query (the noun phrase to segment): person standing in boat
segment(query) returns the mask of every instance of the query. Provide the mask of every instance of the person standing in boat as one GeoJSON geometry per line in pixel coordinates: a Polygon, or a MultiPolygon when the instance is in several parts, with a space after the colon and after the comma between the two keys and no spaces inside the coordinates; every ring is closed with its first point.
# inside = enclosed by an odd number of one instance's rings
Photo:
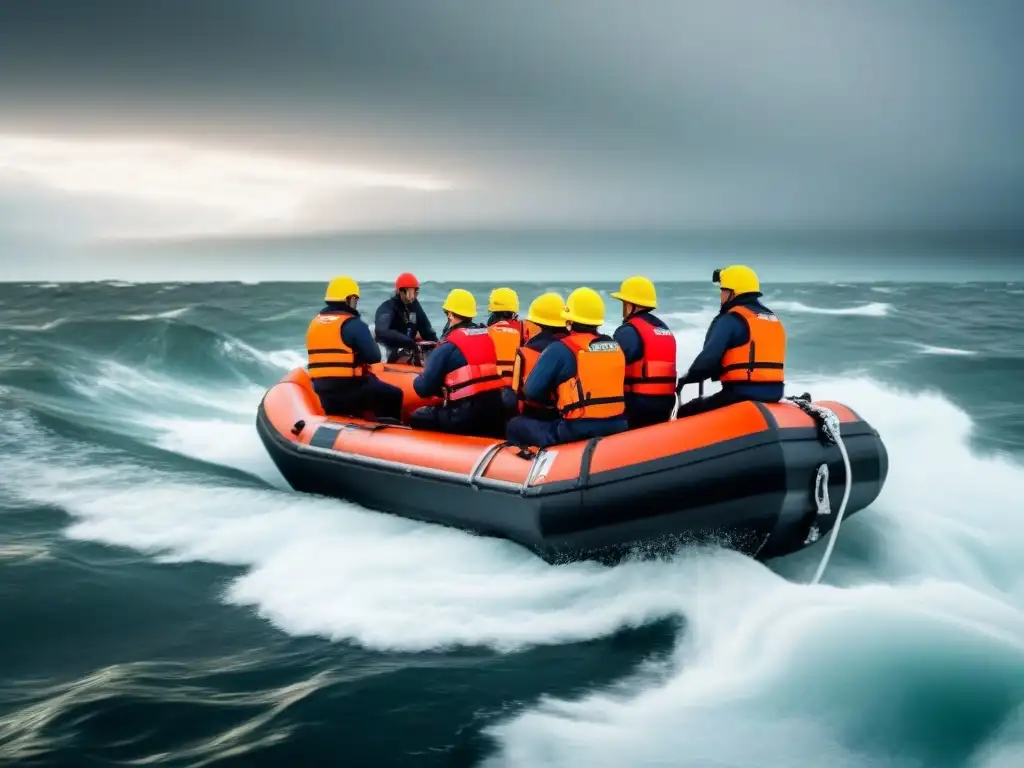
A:
{"type": "Polygon", "coordinates": [[[507,411],[513,416],[522,415],[544,421],[553,421],[559,417],[553,396],[543,403],[533,402],[526,398],[524,388],[526,380],[543,352],[554,342],[565,337],[569,333],[561,316],[566,301],[557,293],[551,292],[540,296],[531,303],[526,321],[536,329],[524,344],[517,349],[513,367],[511,388],[503,391],[507,411]]]}
{"type": "Polygon", "coordinates": [[[566,323],[568,334],[547,346],[526,378],[523,390],[525,399],[540,403],[553,399],[559,418],[550,422],[527,416],[517,416],[508,423],[507,441],[521,447],[535,446],[539,448],[623,432],[628,428],[624,402],[625,355],[615,340],[597,331],[604,321],[604,304],[599,293],[583,286],[570,294],[560,316],[566,323]]]}
{"type": "Polygon", "coordinates": [[[504,377],[508,384],[511,380],[516,353],[523,340],[523,325],[518,316],[519,300],[515,291],[506,287],[493,289],[490,295],[488,307],[489,315],[486,326],[495,346],[499,373],[504,377]]]}
{"type": "Polygon", "coordinates": [[[469,435],[503,437],[505,425],[501,391],[506,385],[497,368],[496,352],[487,328],[481,328],[472,322],[477,313],[475,297],[465,289],[452,289],[442,307],[449,319],[442,341],[427,360],[423,371],[413,380],[413,388],[421,398],[444,396],[444,405],[420,407],[412,413],[410,423],[414,429],[469,435]]]}
{"type": "Polygon", "coordinates": [[[395,280],[395,293],[383,302],[376,310],[374,336],[377,343],[384,345],[388,352],[387,363],[393,363],[410,359],[420,341],[437,342],[438,337],[418,300],[420,284],[413,273],[403,273],[395,280]]]}
{"type": "Polygon", "coordinates": [[[624,387],[627,418],[631,429],[669,421],[676,397],[675,390],[677,375],[677,347],[675,337],[666,324],[651,311],[657,306],[655,285],[644,276],[632,276],[623,281],[619,291],[612,293],[612,297],[621,301],[623,322],[613,335],[623,351],[627,364],[624,387]]]}
{"type": "Polygon", "coordinates": [[[355,280],[344,275],[331,280],[324,295],[325,306],[310,322],[306,333],[307,369],[314,389],[326,414],[363,417],[367,412],[378,416],[399,419],[404,395],[401,389],[380,380],[370,372],[369,366],[381,362],[381,353],[371,334],[370,330],[357,311],[360,289],[355,280]]]}
{"type": "Polygon", "coordinates": [[[757,274],[747,266],[735,265],[713,272],[713,282],[720,286],[721,310],[709,327],[703,348],[677,385],[677,396],[685,384],[699,382],[707,379],[720,380],[722,390],[706,398],[698,398],[679,406],[676,418],[697,414],[743,401],[778,402],[784,395],[784,370],[786,351],[786,332],[780,319],[760,301],[761,294],[757,274]]]}

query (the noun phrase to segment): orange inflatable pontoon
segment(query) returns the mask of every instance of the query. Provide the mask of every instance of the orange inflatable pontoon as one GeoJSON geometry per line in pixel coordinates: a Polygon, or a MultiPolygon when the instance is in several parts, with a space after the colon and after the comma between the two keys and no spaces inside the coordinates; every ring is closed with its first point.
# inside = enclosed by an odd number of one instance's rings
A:
{"type": "MultiPolygon", "coordinates": [[[[325,416],[305,370],[298,367],[269,389],[258,408],[257,429],[267,450],[286,480],[298,491],[345,499],[369,508],[515,541],[551,562],[621,554],[642,547],[657,549],[710,540],[762,559],[793,553],[830,531],[835,517],[818,504],[826,487],[836,508],[845,488],[846,474],[839,447],[826,439],[816,419],[794,404],[740,403],[706,413],[602,438],[526,451],[495,439],[439,434],[361,418],[325,416]]],[[[887,453],[877,432],[851,409],[839,403],[823,402],[837,417],[853,473],[845,516],[867,507],[879,495],[888,471],[887,453]]],[[[374,366],[374,373],[404,390],[403,418],[424,403],[411,388],[419,367],[386,364],[374,366]]]]}

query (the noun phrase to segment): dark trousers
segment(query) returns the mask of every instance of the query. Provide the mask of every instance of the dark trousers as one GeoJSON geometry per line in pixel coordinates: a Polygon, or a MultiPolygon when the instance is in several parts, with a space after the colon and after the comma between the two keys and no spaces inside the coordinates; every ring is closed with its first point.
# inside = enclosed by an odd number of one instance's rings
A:
{"type": "Polygon", "coordinates": [[[626,431],[628,427],[626,418],[606,419],[575,420],[571,423],[562,419],[551,421],[537,419],[519,415],[509,422],[506,432],[508,443],[522,447],[534,446],[541,448],[597,437],[602,437],[626,431]]]}
{"type": "Polygon", "coordinates": [[[675,401],[674,395],[661,396],[641,395],[627,395],[625,403],[629,429],[635,429],[669,421],[675,401]]]}
{"type": "Polygon", "coordinates": [[[502,390],[502,398],[507,420],[520,415],[546,421],[557,421],[560,417],[558,412],[553,406],[544,408],[536,406],[528,402],[523,403],[521,413],[519,400],[516,394],[509,386],[502,390]]]}
{"type": "Polygon", "coordinates": [[[344,415],[362,417],[369,413],[378,416],[399,419],[403,400],[403,393],[401,389],[371,375],[358,382],[346,380],[323,380],[314,382],[314,388],[326,413],[330,415],[344,415]]]}
{"type": "Polygon", "coordinates": [[[415,353],[415,348],[411,347],[406,349],[391,348],[387,348],[388,353],[385,360],[386,364],[412,364],[415,353]]]}
{"type": "Polygon", "coordinates": [[[415,429],[474,436],[503,438],[505,434],[506,414],[499,391],[491,391],[470,398],[465,401],[447,405],[420,407],[411,414],[410,425],[415,429]]]}

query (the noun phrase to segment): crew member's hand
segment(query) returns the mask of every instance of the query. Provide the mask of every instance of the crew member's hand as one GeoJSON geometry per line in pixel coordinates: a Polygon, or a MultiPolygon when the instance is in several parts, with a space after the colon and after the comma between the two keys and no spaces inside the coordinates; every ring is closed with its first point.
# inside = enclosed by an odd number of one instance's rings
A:
{"type": "Polygon", "coordinates": [[[676,391],[678,397],[685,385],[689,383],[693,383],[695,381],[692,377],[689,368],[684,375],[678,380],[676,391]]]}

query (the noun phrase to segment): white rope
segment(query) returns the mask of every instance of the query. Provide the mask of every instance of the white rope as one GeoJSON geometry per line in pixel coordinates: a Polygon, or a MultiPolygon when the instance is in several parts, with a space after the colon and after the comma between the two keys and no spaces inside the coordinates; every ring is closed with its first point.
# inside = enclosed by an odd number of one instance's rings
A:
{"type": "MultiPolygon", "coordinates": [[[[682,386],[677,391],[674,405],[670,417],[670,421],[674,421],[677,420],[678,411],[682,402],[682,386]]],[[[703,399],[704,394],[703,387],[703,380],[698,383],[698,398],[703,399]]]]}
{"type": "MultiPolygon", "coordinates": [[[[824,553],[817,570],[810,584],[818,584],[831,557],[852,488],[852,470],[847,450],[841,436],[840,421],[833,411],[813,403],[808,399],[790,397],[784,401],[815,415],[821,420],[823,432],[839,447],[845,470],[845,485],[843,497],[824,553]]],[[[818,517],[831,515],[831,503],[828,489],[829,473],[828,464],[824,463],[818,467],[814,492],[818,517]]],[[[819,538],[819,531],[816,518],[810,529],[805,544],[811,544],[819,538]]],[[[669,419],[675,422],[682,399],[682,392],[681,388],[676,394],[676,399],[669,419]]],[[[703,397],[703,382],[700,383],[699,397],[703,397]]]]}
{"type": "MultiPolygon", "coordinates": [[[[832,554],[852,488],[852,470],[847,450],[842,439],[839,419],[831,410],[807,401],[801,401],[797,407],[814,412],[822,420],[822,427],[828,437],[835,442],[840,451],[845,469],[845,485],[843,497],[825,551],[814,576],[809,583],[813,585],[819,583],[832,554]]],[[[828,489],[829,472],[827,462],[818,467],[815,485],[815,499],[819,516],[831,515],[831,506],[828,489]]],[[[806,543],[813,543],[819,537],[817,522],[812,525],[806,543]]],[[[794,399],[788,399],[795,405],[794,399]]]]}

